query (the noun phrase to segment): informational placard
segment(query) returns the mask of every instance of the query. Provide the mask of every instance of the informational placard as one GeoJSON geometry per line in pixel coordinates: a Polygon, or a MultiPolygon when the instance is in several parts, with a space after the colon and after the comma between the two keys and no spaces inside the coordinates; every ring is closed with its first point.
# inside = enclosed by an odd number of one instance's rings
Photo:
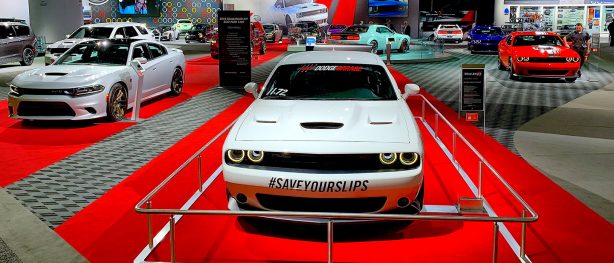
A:
{"type": "Polygon", "coordinates": [[[485,107],[484,95],[485,91],[484,71],[485,65],[483,64],[462,64],[460,92],[460,111],[484,111],[485,107]]]}
{"type": "Polygon", "coordinates": [[[591,37],[592,44],[591,47],[593,52],[598,52],[600,49],[600,33],[593,33],[591,37]]]}
{"type": "Polygon", "coordinates": [[[250,11],[218,11],[218,33],[219,55],[219,72],[220,86],[225,87],[242,87],[251,81],[251,76],[250,27],[250,11]]]}

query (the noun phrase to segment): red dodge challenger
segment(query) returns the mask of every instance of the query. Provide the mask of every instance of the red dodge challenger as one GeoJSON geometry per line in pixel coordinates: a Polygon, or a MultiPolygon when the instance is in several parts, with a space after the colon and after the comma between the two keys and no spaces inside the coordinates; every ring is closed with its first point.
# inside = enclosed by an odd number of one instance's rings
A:
{"type": "Polygon", "coordinates": [[[552,78],[564,78],[568,82],[574,82],[578,76],[577,74],[580,68],[580,55],[569,47],[558,34],[551,32],[513,32],[501,41],[498,46],[499,54],[499,59],[498,64],[500,70],[508,70],[510,79],[515,80],[520,76],[527,77],[552,78]]]}

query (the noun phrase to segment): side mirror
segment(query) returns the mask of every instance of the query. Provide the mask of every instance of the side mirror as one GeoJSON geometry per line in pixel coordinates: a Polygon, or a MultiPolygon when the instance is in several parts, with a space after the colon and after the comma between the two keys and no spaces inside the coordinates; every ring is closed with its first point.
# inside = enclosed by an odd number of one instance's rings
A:
{"type": "Polygon", "coordinates": [[[571,47],[573,44],[573,42],[571,41],[567,41],[566,44],[571,47]]]}
{"type": "Polygon", "coordinates": [[[418,94],[420,90],[420,87],[416,84],[406,84],[404,88],[405,89],[403,94],[402,95],[403,99],[407,99],[410,96],[414,96],[418,94]]]}
{"type": "Polygon", "coordinates": [[[133,61],[137,62],[143,65],[147,63],[149,61],[146,58],[142,57],[136,57],[138,58],[134,58],[133,61]]]}
{"type": "Polygon", "coordinates": [[[117,34],[115,36],[116,39],[122,39],[125,37],[123,35],[117,34]]]}
{"type": "Polygon", "coordinates": [[[258,84],[254,82],[250,82],[244,86],[244,90],[248,93],[251,93],[256,99],[258,96],[258,84]]]}

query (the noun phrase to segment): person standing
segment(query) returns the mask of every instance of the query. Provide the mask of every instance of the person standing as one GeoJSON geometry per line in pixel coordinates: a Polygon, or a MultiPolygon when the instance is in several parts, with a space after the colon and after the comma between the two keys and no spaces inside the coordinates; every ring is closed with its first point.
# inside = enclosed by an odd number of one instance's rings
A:
{"type": "Polygon", "coordinates": [[[403,34],[410,36],[411,34],[411,28],[407,21],[404,21],[402,25],[403,34]]]}
{"type": "Polygon", "coordinates": [[[390,19],[386,19],[386,21],[385,26],[392,30],[393,31],[397,32],[396,31],[396,30],[393,23],[392,23],[390,19]]]}
{"type": "Polygon", "coordinates": [[[607,28],[609,32],[609,44],[610,46],[614,46],[614,20],[611,22],[610,22],[607,28]]]}
{"type": "Polygon", "coordinates": [[[578,72],[578,77],[581,77],[581,69],[586,59],[590,53],[590,35],[585,31],[583,29],[582,23],[578,23],[575,27],[575,31],[572,32],[566,36],[565,36],[564,40],[573,42],[571,48],[579,54],[580,58],[580,69],[578,72]]]}

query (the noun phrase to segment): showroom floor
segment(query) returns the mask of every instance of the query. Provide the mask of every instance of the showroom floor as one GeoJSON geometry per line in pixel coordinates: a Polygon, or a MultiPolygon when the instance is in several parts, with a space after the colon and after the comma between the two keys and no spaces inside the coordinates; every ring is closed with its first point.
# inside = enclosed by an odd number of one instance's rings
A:
{"type": "MultiPolygon", "coordinates": [[[[74,152],[48,164],[25,175],[15,174],[12,181],[4,179],[1,190],[7,192],[37,218],[51,229],[55,229],[117,185],[191,134],[225,110],[245,98],[241,92],[213,87],[216,83],[203,80],[207,76],[217,75],[215,63],[206,59],[198,59],[204,54],[190,55],[194,71],[186,73],[201,77],[192,82],[194,86],[182,100],[171,103],[166,99],[156,100],[143,107],[147,120],[136,125],[128,123],[115,124],[103,123],[68,124],[73,131],[58,131],[61,125],[45,123],[25,126],[3,116],[0,122],[4,127],[0,136],[1,142],[9,144],[18,152],[30,144],[42,143],[49,147],[31,151],[52,151],[66,146],[58,144],[61,138],[51,142],[35,138],[30,141],[20,139],[16,130],[39,130],[60,136],[80,138],[84,136],[88,139],[74,146],[74,152]],[[110,131],[91,138],[86,136],[101,129],[110,131]]],[[[591,64],[587,65],[582,78],[572,84],[556,81],[540,82],[532,80],[509,81],[505,72],[496,70],[496,55],[471,55],[464,49],[456,48],[445,51],[457,58],[449,61],[427,64],[393,65],[398,70],[452,109],[456,108],[458,74],[461,63],[485,63],[487,68],[488,78],[486,132],[515,154],[525,156],[514,140],[514,133],[522,129],[523,125],[593,91],[601,89],[614,82],[614,75],[591,64]]],[[[262,82],[285,52],[273,50],[267,58],[262,58],[261,64],[252,71],[254,80],[262,82]]],[[[0,67],[0,92],[7,93],[7,88],[2,86],[24,68],[18,67],[0,67]]],[[[0,232],[0,262],[17,262],[15,254],[6,249],[0,232]]],[[[607,216],[612,200],[603,201],[590,206],[612,222],[612,218],[607,216]]],[[[573,191],[563,183],[564,187],[573,194],[587,192],[593,200],[601,194],[592,192],[590,187],[581,186],[582,191],[573,191]]],[[[566,178],[565,183],[580,187],[571,180],[582,178],[566,178]]],[[[576,197],[588,204],[585,194],[576,197]]],[[[38,57],[34,65],[43,65],[38,57]]],[[[142,197],[145,193],[134,190],[137,195],[142,197]]],[[[16,163],[17,167],[30,165],[16,163]]],[[[19,160],[12,160],[12,165],[19,160]]],[[[553,176],[558,178],[556,174],[547,174],[553,176]]],[[[553,166],[556,162],[547,165],[553,166]]]]}

